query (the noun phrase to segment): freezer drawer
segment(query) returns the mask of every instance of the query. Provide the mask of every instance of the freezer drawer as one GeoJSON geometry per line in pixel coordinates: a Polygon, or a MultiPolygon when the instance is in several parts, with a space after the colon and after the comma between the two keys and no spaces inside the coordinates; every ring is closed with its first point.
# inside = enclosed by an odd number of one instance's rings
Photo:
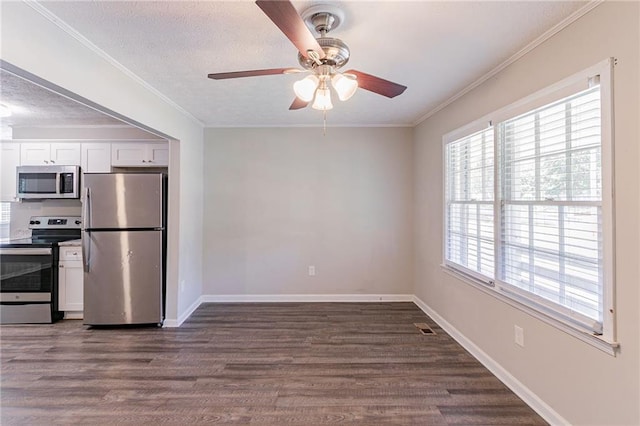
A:
{"type": "Polygon", "coordinates": [[[83,231],[84,264],[84,323],[88,325],[105,325],[162,323],[163,318],[162,307],[162,231],[115,231],[91,232],[83,231]]]}

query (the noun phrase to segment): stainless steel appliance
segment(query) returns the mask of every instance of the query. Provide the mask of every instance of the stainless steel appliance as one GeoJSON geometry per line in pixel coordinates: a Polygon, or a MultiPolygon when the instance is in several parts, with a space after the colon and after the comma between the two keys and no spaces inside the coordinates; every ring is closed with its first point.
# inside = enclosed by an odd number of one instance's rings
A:
{"type": "Polygon", "coordinates": [[[30,218],[30,226],[32,237],[0,243],[0,324],[29,323],[51,323],[62,318],[63,313],[58,311],[58,243],[80,238],[81,217],[59,217],[39,216],[30,218]]]}
{"type": "Polygon", "coordinates": [[[161,325],[164,318],[163,306],[164,302],[166,227],[166,176],[160,173],[98,173],[84,175],[84,195],[83,214],[84,226],[82,234],[84,269],[84,323],[88,325],[154,324],[161,325]]]}
{"type": "Polygon", "coordinates": [[[68,198],[75,199],[79,198],[80,192],[80,168],[77,166],[17,166],[17,197],[23,199],[39,199],[68,198]]]}

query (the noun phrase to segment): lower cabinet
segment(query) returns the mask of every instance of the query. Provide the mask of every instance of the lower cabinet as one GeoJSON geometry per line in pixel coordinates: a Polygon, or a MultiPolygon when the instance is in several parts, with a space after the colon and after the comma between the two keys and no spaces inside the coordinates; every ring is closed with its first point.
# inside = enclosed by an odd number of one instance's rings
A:
{"type": "Polygon", "coordinates": [[[58,272],[58,309],[65,312],[65,318],[74,319],[81,319],[83,316],[83,274],[82,251],[80,247],[67,246],[69,247],[60,247],[60,256],[58,272]]]}

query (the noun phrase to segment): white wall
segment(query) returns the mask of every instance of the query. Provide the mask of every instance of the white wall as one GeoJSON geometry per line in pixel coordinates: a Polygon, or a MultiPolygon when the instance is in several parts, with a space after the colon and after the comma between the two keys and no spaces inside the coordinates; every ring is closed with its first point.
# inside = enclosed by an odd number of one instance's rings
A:
{"type": "Polygon", "coordinates": [[[35,75],[129,118],[173,137],[180,142],[171,142],[170,176],[169,239],[169,254],[167,300],[167,319],[174,324],[201,293],[202,269],[202,152],[203,130],[201,125],[179,111],[143,85],[113,65],[46,18],[25,2],[1,2],[1,37],[0,54],[2,59],[35,75]],[[184,282],[184,291],[178,292],[178,282],[184,282]]]}
{"type": "Polygon", "coordinates": [[[412,294],[412,178],[412,129],[403,128],[329,128],[325,138],[320,128],[205,129],[205,178],[204,295],[272,295],[353,294],[412,294]],[[308,276],[308,265],[316,266],[316,276],[308,276]]]}
{"type": "Polygon", "coordinates": [[[26,201],[12,203],[10,213],[10,239],[16,239],[30,237],[32,232],[29,228],[29,221],[32,216],[81,216],[81,202],[78,200],[55,200],[50,200],[26,201]]]}
{"type": "Polygon", "coordinates": [[[605,2],[571,25],[474,90],[419,125],[415,130],[416,266],[415,292],[418,297],[569,422],[578,425],[640,425],[639,283],[640,233],[639,177],[640,113],[639,103],[640,2],[605,2]],[[613,357],[515,309],[443,272],[440,266],[442,258],[442,135],[611,56],[619,60],[614,72],[615,120],[616,250],[618,339],[621,345],[619,355],[613,357]],[[514,345],[514,323],[525,329],[525,348],[514,345]]]}

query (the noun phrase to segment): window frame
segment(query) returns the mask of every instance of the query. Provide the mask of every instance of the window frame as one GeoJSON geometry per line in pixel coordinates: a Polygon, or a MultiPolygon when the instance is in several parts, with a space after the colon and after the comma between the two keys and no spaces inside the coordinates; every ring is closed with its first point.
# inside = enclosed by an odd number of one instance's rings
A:
{"type": "Polygon", "coordinates": [[[507,303],[567,332],[613,355],[619,346],[616,339],[615,302],[615,263],[614,184],[613,83],[613,72],[614,58],[608,58],[596,64],[532,94],[482,117],[443,136],[442,141],[443,176],[443,219],[442,266],[446,271],[507,303]],[[502,251],[501,236],[502,216],[500,170],[502,160],[499,155],[499,130],[500,123],[569,96],[589,87],[589,83],[595,76],[599,76],[601,111],[602,210],[603,289],[602,334],[596,335],[581,316],[572,317],[570,310],[552,302],[541,303],[513,289],[513,285],[500,282],[497,272],[505,260],[499,257],[502,251]],[[493,126],[494,144],[494,278],[490,278],[447,260],[447,174],[448,170],[447,157],[447,144],[474,134],[493,126]]]}
{"type": "MultiPolygon", "coordinates": [[[[447,237],[448,221],[447,206],[448,200],[445,199],[443,211],[444,225],[444,235],[443,251],[442,255],[443,259],[443,263],[450,267],[456,268],[468,275],[488,285],[493,285],[494,281],[494,277],[488,277],[476,271],[470,269],[458,263],[452,262],[447,259],[447,237]]],[[[474,122],[472,126],[463,128],[470,131],[463,136],[448,140],[447,144],[464,138],[470,136],[486,131],[490,126],[481,127],[478,123],[474,122]]],[[[475,202],[471,201],[467,204],[493,204],[494,212],[495,210],[495,200],[496,196],[495,192],[496,186],[495,180],[496,176],[495,172],[496,168],[495,131],[493,131],[494,148],[493,157],[493,164],[494,173],[493,180],[494,184],[493,191],[494,202],[479,201],[475,202]]],[[[446,148],[443,152],[443,164],[448,164],[446,148]]],[[[494,260],[495,258],[495,233],[496,229],[495,224],[495,213],[493,226],[494,236],[494,260]]],[[[443,183],[445,198],[447,191],[447,181],[446,176],[443,183]]],[[[494,273],[495,271],[495,259],[494,261],[494,273]]],[[[459,202],[459,204],[466,204],[466,203],[459,202]]]]}

